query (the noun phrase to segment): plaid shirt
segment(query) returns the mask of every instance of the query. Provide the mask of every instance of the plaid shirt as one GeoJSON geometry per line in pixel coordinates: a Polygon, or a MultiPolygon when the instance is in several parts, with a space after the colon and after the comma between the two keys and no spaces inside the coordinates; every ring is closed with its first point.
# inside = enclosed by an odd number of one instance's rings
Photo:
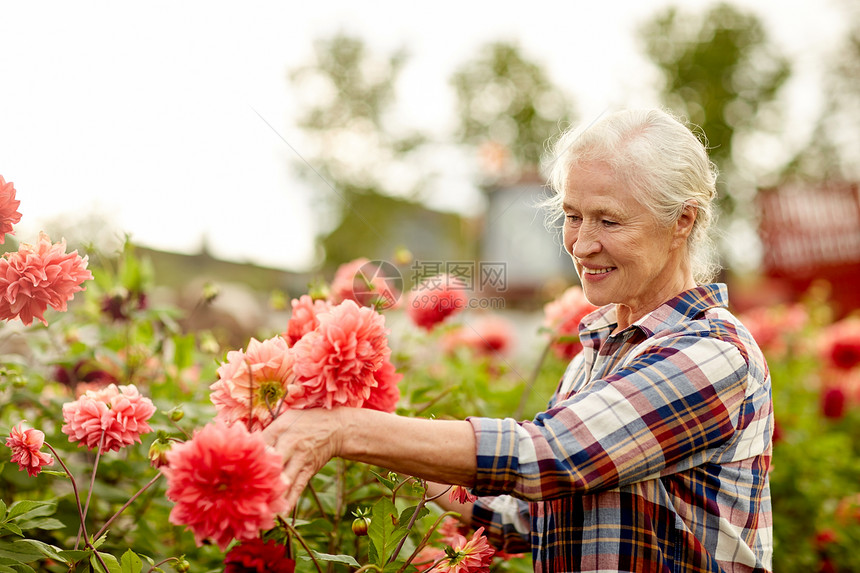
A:
{"type": "Polygon", "coordinates": [[[526,423],[508,419],[469,418],[477,435],[477,479],[474,492],[483,497],[476,502],[471,525],[485,527],[490,539],[510,553],[531,549],[536,572],[602,571],[654,572],[766,572],[771,570],[772,550],[771,504],[768,479],[773,421],[769,372],[763,356],[748,331],[728,312],[725,285],[712,284],[685,291],[616,335],[610,335],[616,324],[614,304],[600,309],[585,318],[579,330],[583,351],[571,362],[547,410],[526,423]]]}

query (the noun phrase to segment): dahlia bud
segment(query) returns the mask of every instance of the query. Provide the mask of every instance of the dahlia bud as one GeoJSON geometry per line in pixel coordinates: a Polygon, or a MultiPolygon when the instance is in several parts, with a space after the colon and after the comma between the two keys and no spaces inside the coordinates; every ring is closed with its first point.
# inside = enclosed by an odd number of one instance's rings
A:
{"type": "Polygon", "coordinates": [[[355,519],[352,524],[352,531],[357,536],[366,536],[368,533],[368,529],[371,521],[367,514],[369,512],[365,509],[358,509],[353,512],[355,519]]]}
{"type": "Polygon", "coordinates": [[[174,570],[178,573],[187,573],[191,568],[190,563],[186,560],[184,555],[178,558],[176,562],[173,566],[174,570]]]}
{"type": "Polygon", "coordinates": [[[203,288],[202,298],[205,303],[209,303],[213,302],[216,297],[220,294],[220,288],[217,284],[210,282],[206,282],[203,288]]]}
{"type": "Polygon", "coordinates": [[[330,299],[331,293],[328,284],[321,281],[311,284],[308,290],[308,294],[313,301],[320,300],[324,301],[330,299]]]}
{"type": "Polygon", "coordinates": [[[368,534],[368,530],[370,523],[370,519],[367,517],[358,517],[353,521],[352,525],[352,529],[353,533],[357,536],[365,536],[368,534]]]}
{"type": "Polygon", "coordinates": [[[404,247],[400,247],[395,250],[394,256],[394,261],[396,265],[403,266],[408,265],[412,263],[413,259],[413,255],[411,251],[404,247]]]}
{"type": "Polygon", "coordinates": [[[184,415],[184,411],[181,406],[177,406],[168,411],[169,419],[173,422],[178,422],[183,419],[184,415]]]}
{"type": "Polygon", "coordinates": [[[169,440],[160,437],[154,440],[149,450],[148,456],[152,467],[159,468],[167,465],[167,454],[171,449],[172,445],[169,440]]]}

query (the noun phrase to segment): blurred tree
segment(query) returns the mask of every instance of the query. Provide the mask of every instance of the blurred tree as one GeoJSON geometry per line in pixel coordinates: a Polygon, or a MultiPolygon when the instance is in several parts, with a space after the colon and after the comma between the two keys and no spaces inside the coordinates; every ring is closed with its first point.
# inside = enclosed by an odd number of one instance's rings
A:
{"type": "Polygon", "coordinates": [[[807,146],[802,149],[787,166],[783,177],[811,181],[854,180],[860,177],[860,11],[853,1],[845,1],[843,12],[847,26],[846,33],[837,43],[832,55],[824,65],[824,76],[823,103],[820,116],[807,146]]]}
{"type": "Polygon", "coordinates": [[[572,106],[565,94],[551,82],[539,64],[527,60],[517,45],[503,41],[484,45],[477,58],[460,66],[450,80],[457,93],[457,112],[459,127],[456,136],[457,142],[474,145],[478,148],[488,176],[509,176],[536,172],[548,139],[558,133],[571,118],[572,106]]]}
{"type": "Polygon", "coordinates": [[[298,94],[308,98],[297,123],[307,137],[300,162],[296,162],[300,174],[322,192],[322,201],[314,201],[327,232],[321,239],[329,268],[359,257],[384,259],[390,257],[397,247],[406,246],[418,257],[464,257],[473,241],[464,235],[466,229],[457,214],[432,212],[419,203],[431,173],[423,171],[418,157],[428,141],[423,133],[396,125],[393,111],[396,100],[396,82],[407,59],[402,49],[385,58],[372,55],[362,40],[342,34],[315,41],[313,62],[291,72],[290,78],[298,94]],[[427,226],[418,232],[423,221],[427,226]]]}
{"type": "MultiPolygon", "coordinates": [[[[707,137],[712,159],[730,180],[735,173],[738,161],[733,152],[739,136],[747,136],[760,130],[775,129],[778,92],[790,75],[790,64],[768,41],[763,26],[757,17],[723,2],[700,14],[683,13],[673,6],[653,17],[641,30],[647,53],[663,74],[662,98],[668,107],[702,128],[707,137]]],[[[731,214],[738,203],[750,198],[736,196],[745,192],[742,185],[732,184],[722,196],[724,212],[731,214]]]]}

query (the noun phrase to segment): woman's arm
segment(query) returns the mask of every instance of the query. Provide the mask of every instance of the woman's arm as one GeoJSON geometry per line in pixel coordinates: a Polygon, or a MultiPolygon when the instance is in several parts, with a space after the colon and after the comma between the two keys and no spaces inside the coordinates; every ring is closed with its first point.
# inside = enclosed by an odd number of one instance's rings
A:
{"type": "Polygon", "coordinates": [[[290,511],[311,478],[334,456],[380,466],[393,471],[433,481],[469,486],[474,484],[476,472],[476,440],[471,424],[466,421],[431,420],[404,417],[368,409],[350,408],[292,410],[285,412],[263,431],[264,438],[284,457],[284,476],[288,485],[287,501],[290,511]]]}

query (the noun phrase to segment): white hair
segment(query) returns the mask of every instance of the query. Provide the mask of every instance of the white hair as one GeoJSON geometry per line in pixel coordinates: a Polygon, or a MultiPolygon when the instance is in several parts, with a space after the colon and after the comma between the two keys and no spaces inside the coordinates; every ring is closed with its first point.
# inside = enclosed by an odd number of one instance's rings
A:
{"type": "Polygon", "coordinates": [[[710,229],[716,218],[716,187],[717,169],[709,159],[705,145],[690,128],[670,114],[660,109],[620,111],[600,117],[593,123],[566,130],[554,144],[549,169],[549,183],[554,192],[542,205],[549,208],[548,223],[558,221],[563,214],[562,204],[571,169],[577,165],[594,162],[608,165],[616,177],[635,192],[644,206],[649,209],[659,223],[669,226],[679,219],[686,205],[694,204],[697,208],[697,215],[687,243],[693,278],[700,284],[710,282],[720,270],[717,253],[710,229]]]}

